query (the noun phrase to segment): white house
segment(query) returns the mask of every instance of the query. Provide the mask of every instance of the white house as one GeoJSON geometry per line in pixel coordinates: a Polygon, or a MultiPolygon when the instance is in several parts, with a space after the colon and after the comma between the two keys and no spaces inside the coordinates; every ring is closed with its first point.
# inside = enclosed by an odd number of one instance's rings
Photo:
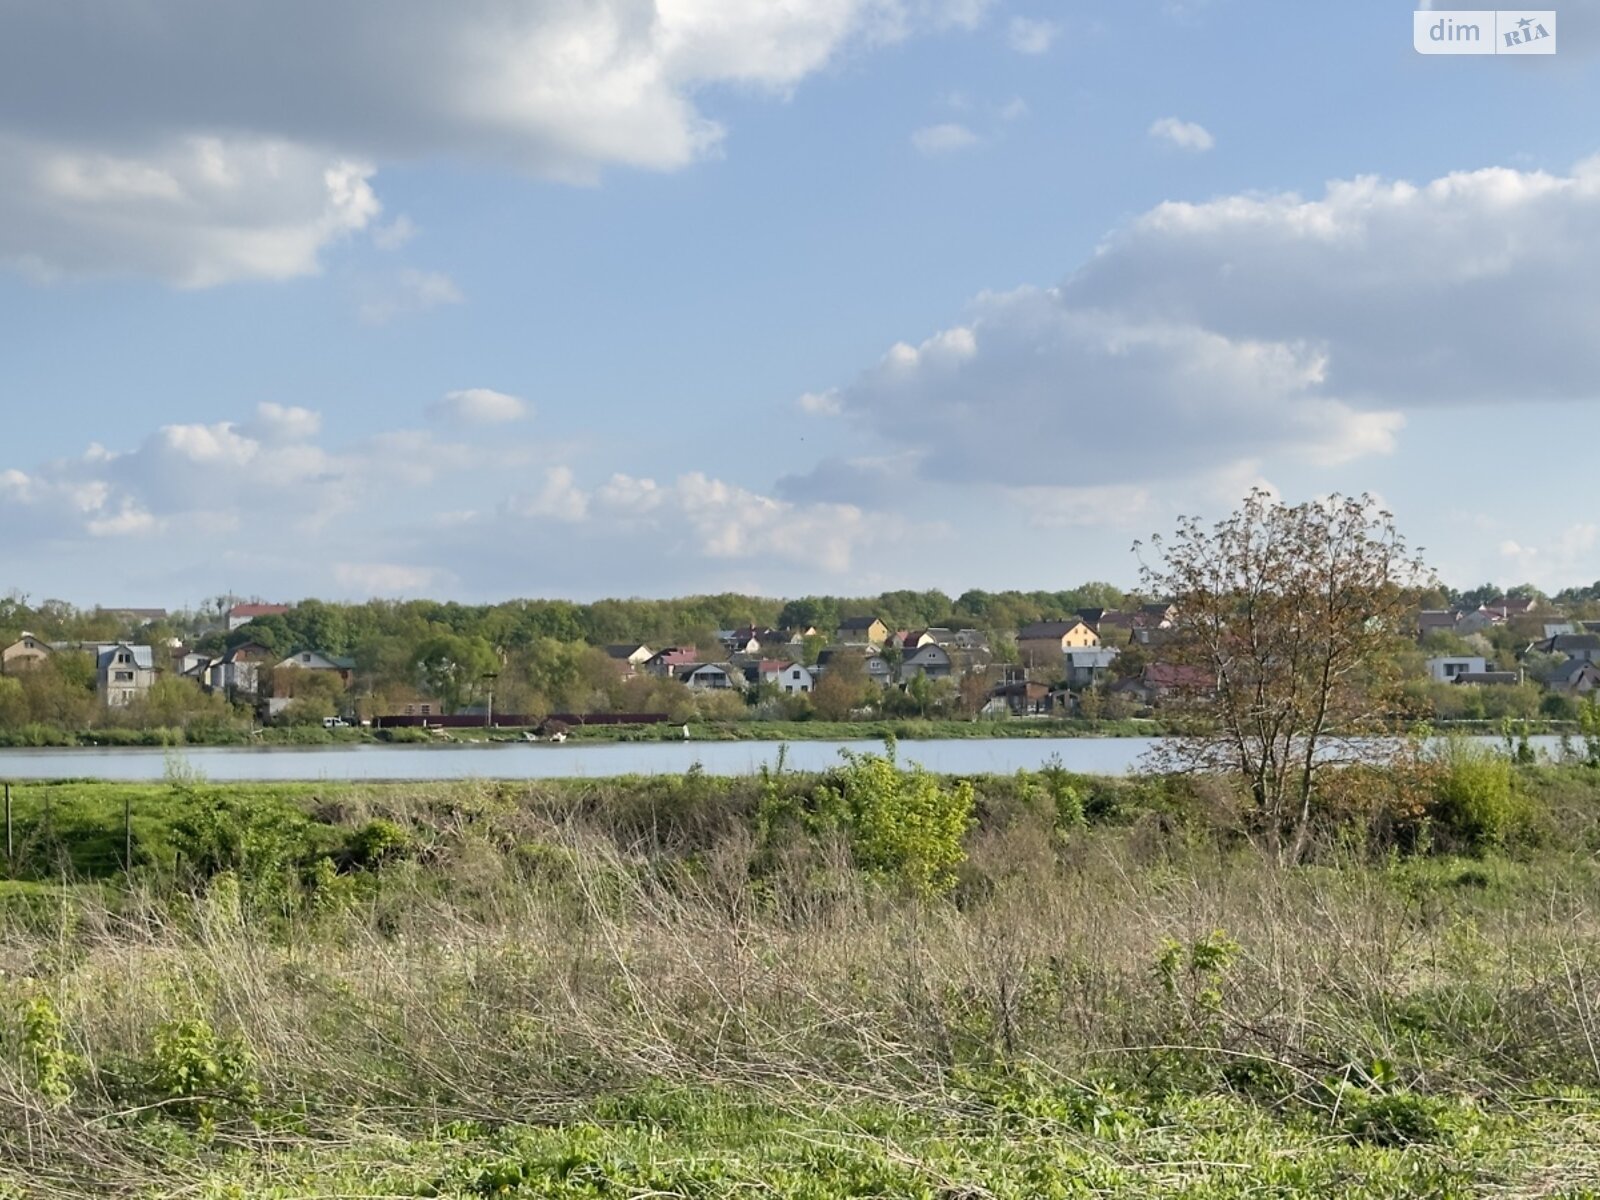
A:
{"type": "Polygon", "coordinates": [[[712,690],[726,690],[742,688],[743,675],[729,664],[723,663],[707,663],[683,669],[677,674],[677,678],[687,686],[692,688],[712,690]]]}
{"type": "Polygon", "coordinates": [[[1431,678],[1437,682],[1453,682],[1459,674],[1481,674],[1487,670],[1487,661],[1484,657],[1458,656],[1442,656],[1427,659],[1426,664],[1431,678]]]}

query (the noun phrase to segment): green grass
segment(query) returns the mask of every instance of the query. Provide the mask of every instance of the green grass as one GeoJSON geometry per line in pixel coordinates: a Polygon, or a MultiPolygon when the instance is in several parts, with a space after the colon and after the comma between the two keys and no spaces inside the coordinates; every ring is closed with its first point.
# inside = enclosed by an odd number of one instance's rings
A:
{"type": "Polygon", "coordinates": [[[17,791],[19,814],[73,821],[58,864],[0,884],[0,1197],[723,1197],[1328,1197],[1584,1196],[1600,1194],[1600,771],[1518,769],[1518,822],[1473,855],[1401,853],[1445,838],[1388,839],[1384,820],[1325,826],[1305,867],[1277,869],[1249,846],[1215,781],[1032,774],[975,778],[972,819],[948,893],[930,894],[883,859],[857,869],[851,812],[886,816],[849,792],[881,778],[831,774],[417,785],[31,785],[17,791]],[[132,877],[116,862],[125,797],[138,813],[132,877]]]}

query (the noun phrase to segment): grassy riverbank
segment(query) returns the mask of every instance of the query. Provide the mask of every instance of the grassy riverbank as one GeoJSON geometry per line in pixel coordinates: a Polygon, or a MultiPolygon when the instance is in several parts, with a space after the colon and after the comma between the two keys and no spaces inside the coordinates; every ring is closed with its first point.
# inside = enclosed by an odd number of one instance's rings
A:
{"type": "MultiPolygon", "coordinates": [[[[730,742],[881,741],[890,735],[901,741],[1094,737],[1122,738],[1162,736],[1173,732],[1172,724],[1160,718],[1133,718],[1113,720],[1043,719],[926,720],[911,718],[851,722],[757,720],[688,724],[690,741],[730,742]]],[[[67,731],[35,727],[0,732],[0,748],[30,748],[307,747],[374,744],[470,744],[523,741],[528,730],[472,727],[448,730],[297,727],[229,728],[124,730],[110,729],[67,731]]],[[[595,742],[668,742],[685,740],[682,723],[649,725],[578,725],[567,728],[568,740],[595,742]]],[[[1518,722],[1517,736],[1575,736],[1579,729],[1571,722],[1518,722]]],[[[1503,736],[1506,725],[1495,722],[1452,722],[1449,731],[1478,736],[1503,736]]]]}
{"type": "Polygon", "coordinates": [[[1585,1195],[1600,1186],[1600,866],[1600,772],[1466,761],[1435,778],[1419,810],[1393,811],[1378,779],[1365,805],[1329,816],[1308,866],[1275,869],[1249,843],[1230,795],[1207,781],[1084,778],[1052,771],[958,781],[907,777],[869,759],[825,775],[417,785],[26,785],[15,794],[19,878],[0,887],[0,1196],[361,1197],[925,1197],[1585,1195]],[[1506,802],[1491,832],[1463,816],[1463,795],[1506,802]],[[124,802],[133,813],[133,870],[122,864],[124,802]]]}

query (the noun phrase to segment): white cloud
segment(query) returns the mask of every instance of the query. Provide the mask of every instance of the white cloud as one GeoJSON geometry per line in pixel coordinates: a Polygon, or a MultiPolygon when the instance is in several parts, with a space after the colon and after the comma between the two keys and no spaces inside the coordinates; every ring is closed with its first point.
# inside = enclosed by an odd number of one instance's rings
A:
{"type": "Polygon", "coordinates": [[[320,251],[345,236],[364,229],[382,209],[371,187],[372,165],[266,137],[169,137],[124,150],[81,146],[8,131],[0,118],[0,261],[36,276],[149,274],[194,289],[247,278],[284,279],[318,272],[320,251]]]}
{"type": "Polygon", "coordinates": [[[1526,545],[1512,539],[1503,540],[1498,548],[1509,569],[1523,579],[1589,579],[1600,575],[1600,570],[1595,567],[1600,546],[1600,526],[1592,522],[1578,522],[1556,531],[1537,545],[1526,545]]]}
{"type": "MultiPolygon", "coordinates": [[[[913,459],[923,481],[1027,487],[1191,486],[1180,481],[1280,477],[1286,466],[1329,467],[1392,452],[1412,410],[1492,402],[1500,414],[1521,400],[1600,400],[1600,348],[1591,333],[1600,321],[1600,165],[1584,162],[1565,176],[1497,169],[1451,175],[1422,185],[1364,178],[1330,184],[1322,198],[1255,194],[1157,206],[1116,232],[1060,286],[978,296],[961,322],[917,345],[898,344],[833,398],[846,420],[913,459]]],[[[785,488],[812,499],[873,494],[860,469],[827,464],[785,488]]]]}
{"type": "Polygon", "coordinates": [[[939,156],[967,149],[976,145],[981,139],[967,127],[958,123],[943,123],[916,130],[911,136],[911,141],[915,149],[926,156],[939,156]]]}
{"type": "Polygon", "coordinates": [[[361,285],[362,295],[357,307],[358,316],[365,325],[380,326],[402,316],[421,313],[438,307],[463,303],[466,299],[455,282],[443,273],[407,268],[386,277],[368,279],[361,285]]]}
{"type": "Polygon", "coordinates": [[[571,523],[583,521],[589,515],[589,497],[576,485],[574,471],[563,466],[547,469],[542,488],[531,497],[514,496],[507,504],[507,510],[521,517],[536,517],[571,523]]]}
{"type": "Polygon", "coordinates": [[[384,225],[374,227],[372,231],[373,244],[379,249],[385,251],[395,251],[412,241],[419,231],[414,222],[406,214],[401,214],[392,221],[384,225]]]}
{"type": "Polygon", "coordinates": [[[990,0],[812,0],[808,3],[684,0],[461,0],[444,6],[425,0],[392,0],[382,5],[313,3],[309,0],[239,0],[217,5],[110,5],[93,0],[51,0],[50,4],[10,6],[0,50],[0,261],[41,277],[138,273],[197,288],[245,278],[285,279],[317,272],[326,249],[347,234],[370,229],[378,246],[395,246],[413,231],[405,217],[377,227],[381,207],[372,187],[376,164],[441,157],[511,168],[546,179],[591,182],[609,167],[675,170],[717,151],[725,131],[696,106],[708,86],[735,85],[782,96],[852,45],[870,46],[924,30],[976,27],[990,0]]]}
{"type": "Polygon", "coordinates": [[[1018,121],[1028,116],[1032,110],[1025,100],[1020,97],[1014,97],[1000,109],[999,114],[1002,120],[1009,122],[1018,121]]]}
{"type": "Polygon", "coordinates": [[[333,580],[346,595],[363,598],[378,596],[421,596],[440,583],[442,573],[432,568],[392,563],[341,563],[334,565],[333,580]]]}
{"type": "Polygon", "coordinates": [[[1212,134],[1200,124],[1184,121],[1174,117],[1166,117],[1154,121],[1148,131],[1150,136],[1159,140],[1164,140],[1181,149],[1197,153],[1203,153],[1214,148],[1215,140],[1212,134]]]}
{"type": "Polygon", "coordinates": [[[1060,25],[1052,21],[1018,16],[1012,18],[1007,27],[1008,43],[1019,53],[1030,55],[1041,55],[1050,51],[1061,31],[1060,25]]]}
{"type": "Polygon", "coordinates": [[[838,414],[842,407],[838,389],[830,389],[820,392],[807,392],[798,397],[797,406],[801,411],[814,416],[833,416],[838,414]]]}
{"type": "Polygon", "coordinates": [[[435,419],[461,425],[495,425],[518,421],[529,415],[531,407],[521,398],[487,388],[473,388],[449,392],[439,401],[429,407],[428,414],[435,419]]]}
{"type": "Polygon", "coordinates": [[[300,406],[286,406],[271,402],[264,402],[258,406],[255,419],[241,428],[243,433],[259,441],[273,444],[303,442],[314,439],[321,430],[322,421],[321,414],[300,406]]]}

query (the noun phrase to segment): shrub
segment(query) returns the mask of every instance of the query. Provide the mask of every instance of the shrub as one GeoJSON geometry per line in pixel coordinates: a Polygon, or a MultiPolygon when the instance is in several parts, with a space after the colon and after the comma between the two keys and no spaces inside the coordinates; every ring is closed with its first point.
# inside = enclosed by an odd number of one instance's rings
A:
{"type": "Polygon", "coordinates": [[[938,778],[919,767],[907,772],[899,769],[891,740],[885,756],[844,752],[846,766],[837,774],[839,791],[846,808],[853,852],[860,867],[895,879],[916,894],[927,896],[946,893],[956,882],[956,869],[965,858],[964,839],[973,821],[975,794],[971,783],[965,780],[946,788],[938,778]]]}
{"type": "Polygon", "coordinates": [[[166,1102],[166,1111],[192,1119],[206,1132],[213,1128],[218,1117],[229,1113],[253,1111],[258,1091],[253,1061],[243,1044],[233,1039],[220,1038],[207,1022],[195,1018],[164,1023],[157,1031],[151,1061],[150,1084],[154,1092],[166,1102]]]}
{"type": "Polygon", "coordinates": [[[1436,758],[1429,815],[1437,831],[1460,848],[1479,853],[1503,843],[1512,831],[1517,815],[1512,762],[1485,746],[1454,737],[1445,743],[1436,758]]]}
{"type": "Polygon", "coordinates": [[[416,848],[413,837],[405,828],[390,820],[378,818],[369,821],[351,834],[348,844],[348,851],[352,862],[359,866],[370,868],[413,855],[416,848]]]}

